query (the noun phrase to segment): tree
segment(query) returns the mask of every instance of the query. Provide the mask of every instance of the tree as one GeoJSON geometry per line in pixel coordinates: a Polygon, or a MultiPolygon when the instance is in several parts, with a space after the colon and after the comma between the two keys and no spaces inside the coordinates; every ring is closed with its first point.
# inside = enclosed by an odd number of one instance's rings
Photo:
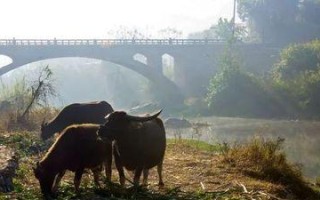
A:
{"type": "Polygon", "coordinates": [[[257,77],[241,69],[242,64],[240,63],[234,47],[230,41],[225,52],[222,56],[219,65],[220,69],[210,80],[207,92],[206,101],[212,114],[233,117],[272,117],[279,116],[282,111],[279,105],[268,90],[266,89],[263,81],[257,77]]]}
{"type": "Polygon", "coordinates": [[[227,41],[230,40],[243,40],[246,36],[246,31],[244,27],[234,24],[233,25],[233,20],[229,20],[225,18],[219,18],[218,23],[215,27],[215,33],[218,39],[222,39],[227,41]]]}
{"type": "Polygon", "coordinates": [[[9,102],[11,111],[15,113],[15,119],[11,119],[21,123],[25,123],[28,118],[29,113],[38,106],[43,106],[47,104],[50,97],[57,95],[53,86],[52,72],[48,66],[42,68],[37,76],[36,80],[28,82],[24,76],[21,80],[17,80],[16,83],[11,86],[7,86],[2,81],[1,88],[2,88],[0,102],[9,102]]]}
{"type": "Polygon", "coordinates": [[[138,28],[134,27],[121,26],[114,30],[110,30],[108,33],[109,37],[119,39],[146,39],[151,38],[151,36],[150,34],[142,33],[138,28]]]}
{"type": "Polygon", "coordinates": [[[316,40],[311,42],[303,44],[296,45],[292,45],[282,50],[279,62],[273,66],[272,75],[275,89],[294,104],[301,116],[308,117],[320,117],[320,56],[320,40],[316,40]]]}
{"type": "Polygon", "coordinates": [[[165,39],[169,39],[169,38],[173,39],[177,39],[182,37],[183,34],[182,31],[178,30],[174,28],[167,27],[167,28],[162,29],[158,31],[159,38],[165,39]]]}
{"type": "Polygon", "coordinates": [[[30,96],[25,108],[23,112],[18,116],[18,121],[24,121],[31,110],[33,106],[46,104],[48,103],[48,99],[52,96],[56,96],[56,92],[53,86],[52,81],[52,76],[53,74],[49,67],[50,66],[47,66],[41,70],[36,80],[32,82],[29,89],[28,90],[29,96],[30,96]]]}
{"type": "Polygon", "coordinates": [[[232,20],[233,19],[229,20],[225,18],[219,18],[218,23],[219,24],[212,25],[209,29],[201,31],[202,32],[197,32],[189,34],[188,38],[193,39],[219,39],[227,41],[232,40],[246,40],[247,36],[247,32],[246,27],[245,27],[240,24],[235,24],[235,27],[232,20]]]}
{"type": "Polygon", "coordinates": [[[262,41],[280,44],[287,44],[293,42],[303,41],[313,39],[320,36],[319,32],[320,24],[318,11],[320,8],[319,0],[307,0],[303,1],[297,0],[284,0],[280,1],[276,0],[238,0],[238,11],[240,18],[248,23],[251,34],[257,33],[262,41]]]}
{"type": "Polygon", "coordinates": [[[294,44],[287,47],[282,50],[280,54],[280,61],[274,65],[273,70],[273,78],[278,81],[289,81],[294,79],[306,73],[306,72],[315,71],[320,67],[320,40],[315,40],[308,43],[302,44],[294,44]]]}

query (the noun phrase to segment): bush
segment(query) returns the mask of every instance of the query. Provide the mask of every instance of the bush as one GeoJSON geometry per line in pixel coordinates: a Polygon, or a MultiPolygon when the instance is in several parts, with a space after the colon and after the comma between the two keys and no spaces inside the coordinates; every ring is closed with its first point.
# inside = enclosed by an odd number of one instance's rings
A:
{"type": "Polygon", "coordinates": [[[289,100],[296,113],[301,117],[311,118],[320,116],[320,68],[320,40],[316,40],[305,44],[292,45],[282,51],[280,61],[272,68],[272,78],[275,91],[282,95],[283,100],[289,100]]]}
{"type": "Polygon", "coordinates": [[[226,67],[220,72],[215,75],[210,81],[207,96],[207,102],[210,109],[215,115],[231,116],[252,117],[272,117],[279,116],[283,112],[277,100],[273,97],[271,92],[265,87],[265,83],[252,75],[241,70],[237,67],[226,67]]]}
{"type": "Polygon", "coordinates": [[[320,66],[320,40],[315,40],[308,43],[291,45],[281,51],[280,56],[280,60],[273,68],[272,72],[274,80],[281,81],[289,81],[298,77],[306,72],[311,71],[317,71],[320,66]]]}
{"type": "Polygon", "coordinates": [[[282,151],[282,147],[285,139],[279,138],[276,140],[271,140],[260,138],[255,138],[245,144],[239,144],[234,146],[230,148],[225,152],[224,157],[224,161],[242,170],[242,172],[250,176],[261,179],[266,180],[284,185],[288,190],[293,192],[299,197],[305,199],[314,199],[320,197],[308,186],[303,178],[300,166],[291,164],[287,161],[286,156],[282,151]]]}

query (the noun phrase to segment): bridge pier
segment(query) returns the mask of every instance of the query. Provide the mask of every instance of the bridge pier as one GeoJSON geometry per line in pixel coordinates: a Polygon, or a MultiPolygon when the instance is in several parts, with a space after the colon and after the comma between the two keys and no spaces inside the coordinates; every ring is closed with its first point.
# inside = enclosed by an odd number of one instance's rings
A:
{"type": "Polygon", "coordinates": [[[143,54],[146,56],[147,60],[147,65],[150,67],[158,73],[161,73],[159,74],[163,75],[163,70],[162,55],[158,54],[143,54]]]}

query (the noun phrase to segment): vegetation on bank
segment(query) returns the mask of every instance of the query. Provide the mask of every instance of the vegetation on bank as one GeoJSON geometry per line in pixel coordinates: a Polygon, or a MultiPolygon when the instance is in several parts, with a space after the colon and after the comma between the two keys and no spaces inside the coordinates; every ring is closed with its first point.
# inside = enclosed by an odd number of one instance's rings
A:
{"type": "Polygon", "coordinates": [[[320,85],[320,40],[315,40],[308,43],[290,45],[281,51],[279,62],[275,64],[269,74],[262,76],[257,76],[245,71],[241,67],[242,65],[236,57],[236,50],[229,45],[224,56],[221,60],[220,71],[211,78],[206,99],[211,114],[223,116],[249,117],[303,119],[319,119],[320,85]]]}

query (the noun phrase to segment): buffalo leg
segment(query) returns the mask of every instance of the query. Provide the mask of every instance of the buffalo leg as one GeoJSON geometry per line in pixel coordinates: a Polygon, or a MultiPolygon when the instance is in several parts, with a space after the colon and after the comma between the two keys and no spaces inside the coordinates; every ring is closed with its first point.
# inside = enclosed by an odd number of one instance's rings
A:
{"type": "Polygon", "coordinates": [[[114,146],[113,153],[114,151],[115,164],[119,174],[119,177],[121,186],[124,186],[125,184],[125,179],[124,170],[121,162],[120,157],[117,150],[116,150],[114,146]]]}
{"type": "Polygon", "coordinates": [[[143,169],[143,185],[147,185],[148,183],[148,181],[149,169],[143,169]]]}
{"type": "Polygon", "coordinates": [[[92,169],[92,170],[94,178],[95,186],[99,187],[100,189],[100,183],[99,183],[101,172],[102,165],[101,167],[101,165],[99,166],[92,169]]]}
{"type": "Polygon", "coordinates": [[[104,161],[105,166],[105,170],[106,178],[108,182],[111,182],[112,168],[112,148],[111,144],[109,149],[108,147],[108,152],[109,150],[105,163],[104,161]]]}
{"type": "Polygon", "coordinates": [[[82,176],[84,169],[80,169],[75,172],[74,183],[75,189],[77,194],[80,194],[79,188],[82,176]]]}
{"type": "Polygon", "coordinates": [[[162,177],[163,161],[161,161],[157,166],[157,170],[159,178],[159,186],[164,186],[163,180],[162,177]]]}
{"type": "Polygon", "coordinates": [[[143,170],[143,168],[141,167],[137,167],[135,170],[134,178],[134,182],[135,186],[138,186],[139,184],[141,174],[143,170]]]}
{"type": "Polygon", "coordinates": [[[55,193],[57,192],[58,188],[62,178],[64,175],[66,171],[65,169],[64,171],[60,172],[57,176],[55,180],[54,185],[52,189],[52,192],[55,193]]]}

